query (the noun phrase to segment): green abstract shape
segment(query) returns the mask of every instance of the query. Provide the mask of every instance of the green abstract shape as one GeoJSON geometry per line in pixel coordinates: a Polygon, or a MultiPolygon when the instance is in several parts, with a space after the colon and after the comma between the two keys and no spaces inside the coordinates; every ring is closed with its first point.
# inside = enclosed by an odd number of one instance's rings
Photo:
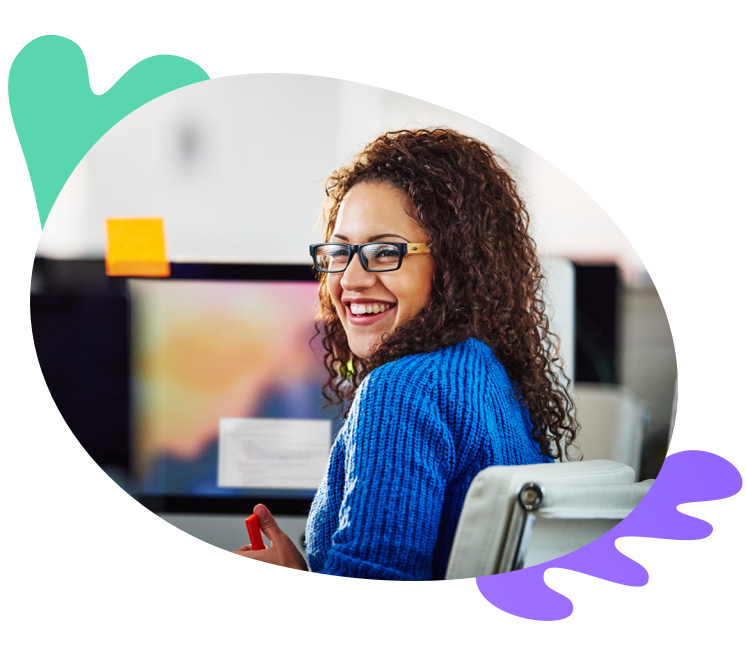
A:
{"type": "Polygon", "coordinates": [[[106,132],[134,110],[162,95],[179,88],[209,79],[206,73],[193,62],[176,56],[160,55],[148,58],[131,67],[105,94],[97,95],[91,90],[85,56],[77,43],[62,37],[50,35],[37,38],[24,47],[16,57],[10,69],[8,88],[11,113],[31,178],[42,228],[60,192],[75,168],[90,149],[106,132]]]}

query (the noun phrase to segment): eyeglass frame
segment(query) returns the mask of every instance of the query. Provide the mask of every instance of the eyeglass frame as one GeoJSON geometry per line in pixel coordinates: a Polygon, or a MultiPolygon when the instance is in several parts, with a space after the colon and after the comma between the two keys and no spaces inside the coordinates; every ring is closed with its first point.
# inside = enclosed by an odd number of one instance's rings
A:
{"type": "Polygon", "coordinates": [[[376,241],[372,242],[354,245],[343,243],[323,243],[310,245],[310,254],[313,260],[313,266],[316,271],[331,274],[337,274],[344,273],[352,262],[352,258],[357,252],[359,261],[364,270],[375,273],[388,272],[392,272],[400,269],[404,258],[409,254],[425,254],[430,253],[429,243],[405,243],[385,241],[376,241]],[[370,245],[391,245],[396,246],[399,250],[399,260],[397,265],[393,268],[382,270],[376,270],[370,269],[361,257],[360,249],[370,245]],[[316,266],[316,249],[324,246],[338,246],[345,247],[350,249],[349,257],[344,269],[331,271],[321,269],[316,266]]]}

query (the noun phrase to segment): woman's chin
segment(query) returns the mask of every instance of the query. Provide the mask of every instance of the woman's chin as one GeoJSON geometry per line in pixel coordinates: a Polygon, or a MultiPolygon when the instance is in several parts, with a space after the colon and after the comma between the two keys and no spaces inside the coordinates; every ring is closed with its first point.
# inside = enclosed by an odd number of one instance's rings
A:
{"type": "Polygon", "coordinates": [[[381,342],[383,334],[391,331],[388,327],[382,328],[378,328],[374,331],[364,326],[349,326],[346,328],[348,344],[352,353],[360,359],[369,360],[374,353],[376,348],[381,342]]]}
{"type": "Polygon", "coordinates": [[[374,351],[372,346],[356,347],[350,346],[351,350],[354,355],[358,358],[364,360],[369,360],[372,355],[374,351]]]}
{"type": "Polygon", "coordinates": [[[380,335],[375,337],[361,337],[356,339],[348,337],[348,344],[353,354],[360,359],[365,360],[369,360],[375,351],[375,347],[382,341],[380,335]]]}

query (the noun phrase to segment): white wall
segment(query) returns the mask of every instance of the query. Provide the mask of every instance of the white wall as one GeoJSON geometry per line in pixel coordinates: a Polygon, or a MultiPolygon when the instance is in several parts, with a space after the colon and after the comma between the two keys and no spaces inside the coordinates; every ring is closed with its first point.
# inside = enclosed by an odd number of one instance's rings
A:
{"type": "Polygon", "coordinates": [[[151,102],[120,122],[95,145],[74,173],[51,212],[38,252],[50,257],[103,256],[104,242],[103,225],[105,217],[158,216],[165,218],[170,259],[257,260],[306,263],[307,245],[317,239],[316,223],[324,197],[323,184],[327,176],[382,131],[406,127],[446,125],[480,138],[504,154],[514,168],[532,216],[532,228],[542,253],[594,261],[617,261],[629,279],[638,277],[643,268],[631,246],[600,207],[555,167],[502,133],[453,112],[413,98],[369,86],[310,76],[267,74],[221,78],[183,88],[151,102]]]}

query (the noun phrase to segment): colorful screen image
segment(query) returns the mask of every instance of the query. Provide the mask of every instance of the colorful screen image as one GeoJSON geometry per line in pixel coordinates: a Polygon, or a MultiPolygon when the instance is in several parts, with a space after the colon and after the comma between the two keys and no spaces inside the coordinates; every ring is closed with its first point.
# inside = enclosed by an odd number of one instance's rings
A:
{"type": "MultiPolygon", "coordinates": [[[[268,478],[257,482],[261,488],[241,487],[242,481],[218,479],[220,419],[275,420],[304,420],[309,428],[315,429],[315,464],[319,463],[320,442],[325,442],[327,455],[337,425],[338,410],[325,408],[321,390],[327,378],[314,325],[318,305],[317,282],[245,282],[177,280],[133,280],[129,282],[132,301],[132,337],[135,414],[132,459],[139,491],[143,494],[217,496],[312,496],[323,476],[318,469],[302,471],[302,478],[293,479],[292,472],[303,459],[304,443],[288,444],[280,451],[254,443],[252,457],[274,456],[268,478]],[[279,456],[284,457],[289,470],[284,472],[279,456]],[[322,425],[313,424],[313,420],[330,420],[322,425]]],[[[258,475],[265,467],[253,463],[248,467],[258,475]]]]}

